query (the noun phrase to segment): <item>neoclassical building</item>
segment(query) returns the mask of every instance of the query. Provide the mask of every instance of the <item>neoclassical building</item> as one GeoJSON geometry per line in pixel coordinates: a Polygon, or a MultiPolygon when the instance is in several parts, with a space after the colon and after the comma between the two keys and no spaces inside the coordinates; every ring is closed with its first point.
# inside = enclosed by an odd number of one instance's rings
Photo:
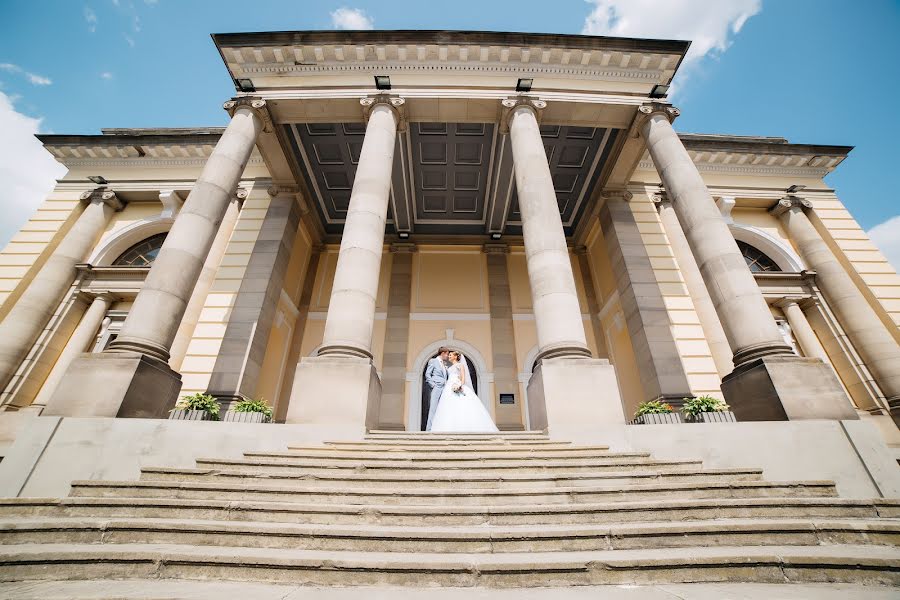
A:
{"type": "Polygon", "coordinates": [[[223,105],[231,118],[226,128],[108,129],[97,135],[40,135],[40,140],[69,171],[0,255],[0,411],[48,416],[165,418],[179,396],[202,391],[221,399],[262,398],[275,407],[276,421],[414,431],[422,429],[424,366],[443,344],[467,354],[479,394],[503,431],[626,422],[642,401],[708,395],[725,397],[740,421],[870,418],[888,432],[900,406],[900,279],[823,178],[847,157],[850,147],[794,143],[782,138],[675,133],[678,110],[665,96],[689,43],[558,35],[410,31],[314,32],[213,35],[236,94],[223,105]]]}

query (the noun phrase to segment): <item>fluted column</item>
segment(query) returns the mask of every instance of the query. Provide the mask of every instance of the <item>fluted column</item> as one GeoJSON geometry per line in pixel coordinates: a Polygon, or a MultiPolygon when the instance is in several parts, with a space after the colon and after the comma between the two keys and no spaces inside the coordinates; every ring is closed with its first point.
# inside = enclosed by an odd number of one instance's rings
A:
{"type": "Polygon", "coordinates": [[[239,215],[241,203],[247,195],[247,190],[239,188],[229,204],[192,293],[171,348],[169,363],[170,367],[176,371],[180,369],[186,355],[190,342],[206,300],[215,278],[216,273],[224,255],[239,215]]]}
{"type": "Polygon", "coordinates": [[[541,100],[520,98],[504,100],[502,105],[509,110],[508,121],[527,264],[533,302],[539,352],[538,360],[555,357],[590,357],[568,249],[549,166],[537,121],[538,111],[547,105],[541,100]]]}
{"type": "Polygon", "coordinates": [[[101,188],[90,192],[85,192],[80,199],[88,204],[81,214],[0,324],[0,389],[4,388],[11,380],[19,365],[33,345],[76,276],[75,264],[83,262],[103,232],[114,212],[122,209],[123,205],[113,191],[101,188]]]}
{"type": "Polygon", "coordinates": [[[349,202],[326,320],[320,356],[334,355],[372,358],[371,348],[375,317],[375,310],[390,190],[395,141],[403,98],[376,96],[361,101],[368,114],[368,123],[349,202]]]}
{"type": "Polygon", "coordinates": [[[102,293],[93,297],[89,306],[78,325],[60,354],[53,368],[31,406],[36,409],[42,409],[46,404],[62,380],[65,372],[78,355],[89,350],[90,344],[94,341],[112,302],[117,299],[110,293],[102,293]]]}
{"type": "Polygon", "coordinates": [[[690,295],[709,346],[718,376],[722,377],[731,372],[734,366],[730,346],[700,271],[678,219],[671,201],[666,194],[662,193],[653,197],[663,226],[690,295]]]}
{"type": "Polygon", "coordinates": [[[653,104],[640,107],[643,119],[639,126],[654,164],[671,200],[732,350],[734,362],[736,366],[767,356],[790,355],[793,351],[783,340],[772,315],[730,231],[691,158],[671,125],[670,120],[679,114],[676,108],[663,104],[653,104]]]}
{"type": "Polygon", "coordinates": [[[109,351],[134,351],[166,362],[189,300],[233,195],[260,133],[264,128],[265,102],[260,100],[241,99],[225,103],[225,108],[233,112],[232,118],[208,160],[177,217],[117,338],[111,345],[109,351]]]}
{"type": "Polygon", "coordinates": [[[809,267],[817,272],[816,281],[856,349],[862,356],[864,361],[887,398],[890,405],[895,406],[900,402],[900,347],[844,268],[838,261],[805,212],[814,208],[811,201],[793,196],[789,196],[779,201],[771,210],[772,215],[778,216],[809,267]]]}

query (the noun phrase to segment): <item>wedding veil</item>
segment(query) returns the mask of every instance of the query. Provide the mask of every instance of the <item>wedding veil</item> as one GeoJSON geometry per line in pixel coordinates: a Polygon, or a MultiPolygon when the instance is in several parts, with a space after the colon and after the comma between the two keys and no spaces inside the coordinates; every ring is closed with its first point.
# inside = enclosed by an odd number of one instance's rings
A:
{"type": "Polygon", "coordinates": [[[467,360],[465,356],[462,352],[459,352],[460,357],[460,361],[464,370],[465,375],[466,385],[474,390],[474,388],[471,384],[470,377],[471,379],[471,372],[468,365],[467,360]]]}

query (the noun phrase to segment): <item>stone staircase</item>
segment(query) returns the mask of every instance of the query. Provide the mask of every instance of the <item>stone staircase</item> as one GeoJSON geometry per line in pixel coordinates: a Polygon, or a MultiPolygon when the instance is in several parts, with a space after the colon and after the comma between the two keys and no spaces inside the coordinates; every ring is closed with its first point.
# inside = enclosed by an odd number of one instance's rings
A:
{"type": "Polygon", "coordinates": [[[635,452],[612,452],[605,446],[577,446],[531,432],[445,435],[371,432],[364,441],[292,446],[282,452],[247,452],[242,459],[199,458],[196,468],[144,468],[139,481],[75,481],[67,499],[0,499],[0,581],[135,579],[178,579],[284,583],[320,586],[380,585],[516,587],[704,582],[900,584],[900,501],[841,499],[829,481],[768,482],[755,469],[704,469],[699,461],[666,460],[635,452]]]}

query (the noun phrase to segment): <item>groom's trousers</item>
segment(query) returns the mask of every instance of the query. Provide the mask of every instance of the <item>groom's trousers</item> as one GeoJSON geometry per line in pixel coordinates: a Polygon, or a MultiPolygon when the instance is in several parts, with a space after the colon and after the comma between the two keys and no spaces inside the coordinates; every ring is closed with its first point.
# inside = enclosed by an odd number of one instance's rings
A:
{"type": "Polygon", "coordinates": [[[426,428],[426,431],[430,431],[432,427],[432,424],[437,407],[444,388],[444,386],[432,386],[431,388],[429,402],[429,409],[426,428]]]}

